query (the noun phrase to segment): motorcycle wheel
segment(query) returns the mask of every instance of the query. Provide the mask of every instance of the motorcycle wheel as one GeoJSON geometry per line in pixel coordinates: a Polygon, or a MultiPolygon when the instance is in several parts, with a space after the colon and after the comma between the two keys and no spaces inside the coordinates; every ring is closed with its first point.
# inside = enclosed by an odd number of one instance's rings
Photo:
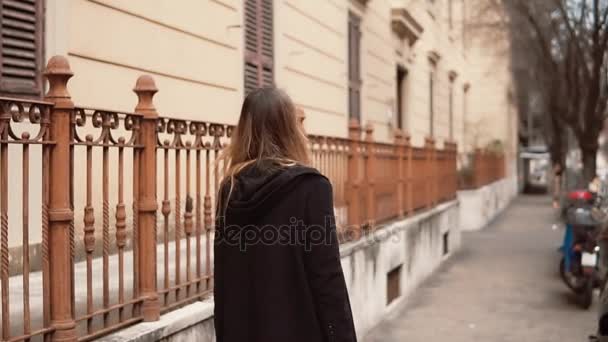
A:
{"type": "Polygon", "coordinates": [[[565,267],[565,262],[563,258],[562,259],[560,263],[560,275],[562,280],[567,287],[576,293],[581,293],[584,289],[585,284],[579,284],[573,283],[572,279],[569,278],[566,272],[565,267]]]}
{"type": "Polygon", "coordinates": [[[591,306],[593,302],[593,292],[594,286],[593,281],[589,280],[588,280],[577,294],[578,299],[578,303],[583,310],[588,310],[591,306]]]}
{"type": "Polygon", "coordinates": [[[560,262],[559,269],[560,276],[564,283],[570,287],[571,287],[568,280],[566,276],[565,265],[565,261],[563,257],[560,262]]]}

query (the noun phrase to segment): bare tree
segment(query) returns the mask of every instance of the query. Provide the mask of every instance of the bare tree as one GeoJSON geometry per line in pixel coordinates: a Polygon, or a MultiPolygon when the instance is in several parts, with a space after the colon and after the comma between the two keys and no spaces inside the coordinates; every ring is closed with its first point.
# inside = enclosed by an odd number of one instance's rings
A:
{"type": "Polygon", "coordinates": [[[528,48],[532,51],[538,70],[537,77],[545,87],[544,91],[550,112],[552,124],[558,126],[565,122],[573,131],[581,150],[584,181],[589,182],[596,175],[596,161],[599,145],[598,141],[606,116],[608,101],[608,0],[501,0],[511,21],[512,35],[522,32],[530,41],[528,48]]]}
{"type": "Polygon", "coordinates": [[[502,14],[499,21],[494,20],[494,28],[509,31],[511,44],[510,49],[515,87],[519,94],[518,99],[528,99],[520,93],[534,91],[540,95],[546,123],[546,137],[554,162],[562,164],[566,148],[565,143],[565,127],[569,127],[578,141],[582,156],[584,181],[589,181],[596,175],[596,161],[599,145],[599,137],[607,115],[608,93],[608,0],[484,0],[484,8],[479,13],[493,12],[502,14]]]}

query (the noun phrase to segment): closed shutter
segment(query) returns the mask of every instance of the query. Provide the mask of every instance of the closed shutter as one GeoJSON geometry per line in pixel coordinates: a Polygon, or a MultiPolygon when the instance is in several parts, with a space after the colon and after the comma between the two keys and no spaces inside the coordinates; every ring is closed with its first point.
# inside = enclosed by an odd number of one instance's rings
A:
{"type": "Polygon", "coordinates": [[[42,96],[42,82],[41,77],[43,53],[43,0],[0,0],[1,61],[0,68],[0,93],[11,95],[42,96]]]}
{"type": "Polygon", "coordinates": [[[360,106],[361,102],[361,71],[360,64],[361,21],[360,17],[352,13],[349,13],[348,28],[348,48],[349,68],[348,72],[349,80],[349,114],[350,118],[355,118],[360,120],[361,116],[361,110],[360,106]]]}
{"type": "Polygon", "coordinates": [[[270,86],[274,85],[274,41],[273,18],[273,0],[244,0],[245,32],[245,52],[244,83],[245,95],[257,88],[264,86],[270,86]]]}

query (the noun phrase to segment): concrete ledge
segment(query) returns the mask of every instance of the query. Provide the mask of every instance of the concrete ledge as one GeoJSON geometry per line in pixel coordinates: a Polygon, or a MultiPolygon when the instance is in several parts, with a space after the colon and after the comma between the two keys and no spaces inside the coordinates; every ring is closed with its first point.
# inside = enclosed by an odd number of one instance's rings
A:
{"type": "Polygon", "coordinates": [[[141,342],[164,341],[182,341],[215,342],[215,334],[213,322],[213,308],[214,310],[213,298],[209,298],[204,301],[196,302],[174,311],[162,315],[160,320],[156,322],[141,323],[99,339],[96,341],[109,342],[141,342]]]}
{"type": "Polygon", "coordinates": [[[443,203],[429,210],[420,213],[414,216],[403,219],[404,220],[393,221],[378,227],[373,233],[366,235],[359,240],[342,245],[340,250],[341,258],[344,258],[349,256],[358,250],[366,248],[374,244],[388,239],[395,234],[410,227],[410,226],[419,224],[420,222],[447,210],[453,207],[457,207],[460,203],[456,200],[454,200],[449,202],[443,203]]]}
{"type": "Polygon", "coordinates": [[[508,178],[492,183],[478,189],[458,191],[458,199],[460,203],[460,226],[463,231],[476,231],[484,228],[500,213],[508,206],[511,201],[517,194],[517,183],[515,178],[508,178]]]}

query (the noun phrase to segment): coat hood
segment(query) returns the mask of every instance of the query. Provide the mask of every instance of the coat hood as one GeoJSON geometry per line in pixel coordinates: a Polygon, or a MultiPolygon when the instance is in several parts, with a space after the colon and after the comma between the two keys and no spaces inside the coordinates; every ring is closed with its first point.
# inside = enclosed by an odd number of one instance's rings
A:
{"type": "MultiPolygon", "coordinates": [[[[255,163],[245,168],[235,176],[233,189],[229,196],[226,210],[235,213],[245,214],[260,210],[270,209],[284,196],[280,196],[288,191],[306,175],[324,177],[314,168],[297,164],[290,166],[281,166],[270,160],[265,160],[255,163]]],[[[224,204],[230,190],[230,183],[226,183],[222,188],[222,201],[224,204]]]]}

